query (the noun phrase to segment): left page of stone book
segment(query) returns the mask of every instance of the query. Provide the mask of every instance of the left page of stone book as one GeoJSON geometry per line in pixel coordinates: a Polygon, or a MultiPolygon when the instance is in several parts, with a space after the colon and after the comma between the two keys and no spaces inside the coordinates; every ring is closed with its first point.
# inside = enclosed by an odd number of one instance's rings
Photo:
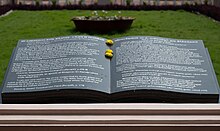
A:
{"type": "Polygon", "coordinates": [[[62,89],[69,90],[76,89],[91,90],[100,92],[109,93],[110,91],[110,61],[104,57],[105,51],[108,47],[105,43],[106,39],[97,37],[89,36],[63,36],[65,37],[48,38],[42,39],[24,40],[20,40],[14,52],[14,56],[12,57],[8,67],[8,72],[5,77],[4,83],[3,85],[2,94],[13,93],[37,92],[39,91],[62,90],[62,89]]]}

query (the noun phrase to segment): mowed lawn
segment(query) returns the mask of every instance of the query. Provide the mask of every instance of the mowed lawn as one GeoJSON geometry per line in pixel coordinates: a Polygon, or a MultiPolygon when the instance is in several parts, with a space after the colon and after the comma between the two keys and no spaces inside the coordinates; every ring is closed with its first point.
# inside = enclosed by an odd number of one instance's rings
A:
{"type": "MultiPolygon", "coordinates": [[[[126,32],[122,33],[117,33],[111,32],[105,35],[92,33],[87,34],[78,32],[74,30],[74,26],[70,19],[75,16],[87,15],[91,15],[91,11],[76,10],[74,11],[63,10],[61,11],[15,11],[9,15],[4,17],[0,17],[0,84],[2,83],[7,66],[13,49],[16,45],[19,39],[25,39],[44,38],[61,36],[72,35],[90,35],[99,36],[107,38],[112,38],[126,36],[134,36],[138,35],[151,36],[157,36],[174,38],[189,39],[199,39],[204,40],[205,45],[208,49],[211,57],[218,80],[220,83],[220,22],[217,22],[205,16],[191,13],[180,10],[181,11],[122,11],[120,15],[127,16],[132,16],[136,18],[130,30],[126,32]]],[[[109,11],[108,15],[118,15],[118,11],[109,11]]]]}

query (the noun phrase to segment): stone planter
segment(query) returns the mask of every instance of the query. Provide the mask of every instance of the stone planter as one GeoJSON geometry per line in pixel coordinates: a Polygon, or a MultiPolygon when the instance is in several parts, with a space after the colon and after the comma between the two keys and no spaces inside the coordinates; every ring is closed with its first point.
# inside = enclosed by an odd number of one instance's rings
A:
{"type": "Polygon", "coordinates": [[[93,20],[81,19],[77,19],[73,18],[72,21],[74,22],[76,29],[77,30],[81,32],[90,32],[107,33],[113,31],[120,31],[122,32],[129,29],[131,26],[134,19],[134,18],[129,17],[127,18],[111,20],[93,20]]]}

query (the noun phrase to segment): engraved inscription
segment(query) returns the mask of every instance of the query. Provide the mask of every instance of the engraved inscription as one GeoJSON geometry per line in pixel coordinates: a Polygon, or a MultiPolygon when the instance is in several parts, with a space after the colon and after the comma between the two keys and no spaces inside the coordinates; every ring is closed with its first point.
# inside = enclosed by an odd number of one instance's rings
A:
{"type": "Polygon", "coordinates": [[[194,41],[190,42],[169,40],[157,38],[143,38],[143,39],[131,37],[131,40],[121,40],[120,45],[116,47],[116,54],[115,63],[116,65],[115,70],[116,74],[121,74],[121,77],[117,79],[116,84],[116,88],[127,89],[162,89],[174,91],[207,92],[206,90],[197,89],[202,85],[202,81],[197,77],[206,76],[207,78],[207,70],[201,66],[205,61],[200,53],[197,48],[188,47],[188,43],[198,42],[194,41]]]}
{"type": "Polygon", "coordinates": [[[104,61],[107,61],[103,55],[102,57],[101,51],[105,51],[106,45],[104,44],[105,40],[100,38],[87,36],[69,36],[67,37],[63,37],[43,39],[29,40],[24,40],[20,41],[15,54],[13,62],[11,65],[10,75],[11,75],[10,79],[6,82],[6,88],[15,91],[25,91],[51,89],[58,89],[75,88],[79,89],[88,88],[101,91],[105,91],[109,90],[109,68],[110,64],[104,61]],[[105,84],[105,88],[103,88],[105,84]]]}

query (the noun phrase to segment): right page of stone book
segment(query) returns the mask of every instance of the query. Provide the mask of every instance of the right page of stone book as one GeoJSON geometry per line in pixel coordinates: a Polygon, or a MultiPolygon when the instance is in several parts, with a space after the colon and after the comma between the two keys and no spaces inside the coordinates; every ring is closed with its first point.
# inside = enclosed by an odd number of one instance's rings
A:
{"type": "Polygon", "coordinates": [[[217,82],[215,76],[214,78],[213,69],[209,61],[206,50],[202,41],[200,40],[187,40],[164,38],[159,37],[143,36],[132,36],[130,37],[126,37],[114,39],[115,44],[112,48],[114,52],[114,56],[111,61],[111,92],[114,93],[126,91],[145,90],[159,90],[173,92],[193,94],[212,94],[219,95],[217,82]]]}

